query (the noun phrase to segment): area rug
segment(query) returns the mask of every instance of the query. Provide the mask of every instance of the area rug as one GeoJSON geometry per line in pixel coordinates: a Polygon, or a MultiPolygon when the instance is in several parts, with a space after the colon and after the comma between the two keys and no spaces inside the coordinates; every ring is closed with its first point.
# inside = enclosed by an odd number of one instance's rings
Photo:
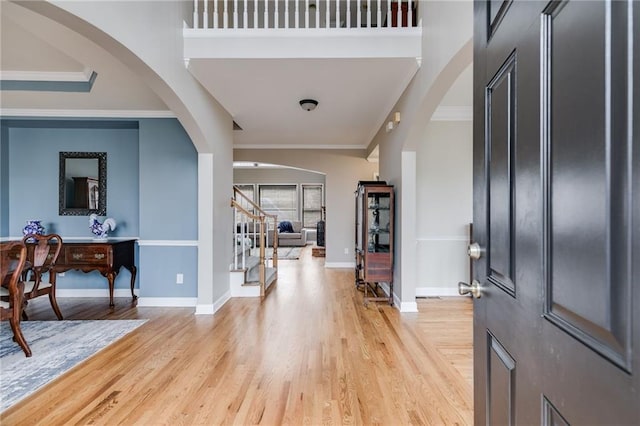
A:
{"type": "Polygon", "coordinates": [[[22,331],[32,351],[32,357],[27,358],[20,347],[12,340],[13,336],[8,321],[3,321],[0,327],[0,412],[4,410],[37,390],[104,348],[113,343],[146,322],[148,320],[84,320],[80,321],[21,321],[22,331]]]}
{"type": "MultiPolygon", "coordinates": [[[[302,247],[278,247],[278,259],[290,259],[292,260],[299,259],[302,251],[302,247]]],[[[269,247],[266,250],[266,256],[270,258],[272,255],[273,249],[269,247]]]]}

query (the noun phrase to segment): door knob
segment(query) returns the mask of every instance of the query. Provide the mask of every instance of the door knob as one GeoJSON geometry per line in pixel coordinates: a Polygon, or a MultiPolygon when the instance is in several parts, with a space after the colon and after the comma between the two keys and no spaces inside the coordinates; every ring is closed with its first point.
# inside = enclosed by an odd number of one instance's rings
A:
{"type": "Polygon", "coordinates": [[[477,299],[481,298],[481,291],[480,284],[477,280],[473,280],[471,284],[468,284],[464,282],[459,282],[458,286],[458,290],[460,295],[465,295],[470,294],[477,299]]]}
{"type": "Polygon", "coordinates": [[[468,256],[472,259],[477,260],[481,257],[484,252],[484,251],[483,247],[482,249],[479,244],[474,242],[474,243],[469,244],[467,254],[468,252],[468,256]]]}

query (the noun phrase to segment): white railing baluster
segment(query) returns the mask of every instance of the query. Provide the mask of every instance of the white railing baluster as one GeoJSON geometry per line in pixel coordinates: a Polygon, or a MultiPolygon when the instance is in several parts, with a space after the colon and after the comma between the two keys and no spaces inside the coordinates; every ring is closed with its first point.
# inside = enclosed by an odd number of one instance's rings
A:
{"type": "Polygon", "coordinates": [[[326,9],[325,24],[325,28],[330,28],[330,0],[326,0],[326,9]]]}
{"type": "Polygon", "coordinates": [[[254,9],[253,20],[254,20],[253,24],[253,28],[255,29],[259,28],[258,21],[258,0],[254,0],[254,9]]]}
{"type": "Polygon", "coordinates": [[[213,3],[214,8],[213,17],[213,27],[214,29],[218,29],[219,28],[219,24],[218,22],[219,18],[218,9],[218,1],[214,0],[213,3]]]}
{"type": "Polygon", "coordinates": [[[209,29],[209,24],[208,5],[208,1],[206,0],[204,0],[203,19],[203,26],[205,29],[209,29]]]}
{"type": "Polygon", "coordinates": [[[233,22],[233,29],[238,29],[238,0],[234,0],[233,22]]]}
{"type": "Polygon", "coordinates": [[[413,27],[418,0],[383,0],[350,0],[324,0],[324,7],[319,0],[274,0],[270,7],[270,0],[210,0],[193,0],[193,29],[255,29],[262,28],[266,29],[289,28],[303,29],[320,28],[352,28],[413,27]],[[280,10],[280,1],[284,1],[284,10],[280,10]],[[248,9],[253,6],[253,17],[248,9]],[[406,12],[402,6],[406,4],[406,12]],[[261,26],[260,18],[264,19],[261,26]],[[331,24],[332,19],[336,25],[331,24]]]}
{"type": "Polygon", "coordinates": [[[350,6],[351,2],[347,0],[346,5],[346,28],[351,28],[351,10],[350,6]]]}
{"type": "Polygon", "coordinates": [[[263,26],[265,29],[270,27],[269,26],[268,23],[269,23],[268,14],[268,7],[269,3],[270,2],[266,1],[264,3],[264,19],[263,26]]]}
{"type": "Polygon", "coordinates": [[[285,24],[285,28],[289,29],[289,1],[287,0],[285,0],[285,12],[284,16],[285,24]]]}
{"type": "Polygon", "coordinates": [[[248,28],[248,0],[244,0],[243,5],[243,23],[242,27],[245,29],[248,28]]]}
{"type": "Polygon", "coordinates": [[[197,28],[199,27],[198,18],[198,0],[194,0],[194,4],[193,21],[193,28],[197,28]]]}
{"type": "Polygon", "coordinates": [[[309,0],[305,0],[305,27],[303,28],[309,28],[309,0]]]}
{"type": "Polygon", "coordinates": [[[223,5],[223,28],[227,29],[228,27],[228,0],[224,0],[223,5]]]}

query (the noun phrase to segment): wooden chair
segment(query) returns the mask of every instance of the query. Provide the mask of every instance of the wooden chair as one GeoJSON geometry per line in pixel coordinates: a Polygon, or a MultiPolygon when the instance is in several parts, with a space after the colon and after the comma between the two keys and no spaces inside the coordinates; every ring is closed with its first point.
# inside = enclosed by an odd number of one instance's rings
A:
{"type": "Polygon", "coordinates": [[[0,316],[1,320],[9,320],[10,324],[15,340],[25,353],[26,357],[30,357],[32,353],[22,333],[20,326],[20,319],[23,306],[24,290],[24,283],[20,280],[27,256],[27,251],[23,242],[9,242],[0,244],[0,283],[3,285],[0,287],[2,298],[0,301],[0,316]]]}
{"type": "MultiPolygon", "coordinates": [[[[26,269],[26,277],[24,286],[25,306],[29,302],[27,301],[40,296],[48,295],[52,307],[58,319],[62,321],[63,317],[56,301],[56,274],[54,267],[63,246],[63,240],[58,234],[38,235],[30,234],[23,237],[23,242],[27,244],[34,244],[33,253],[28,259],[30,263],[26,269]],[[48,280],[43,282],[42,278],[46,273],[48,276],[48,280]]],[[[28,319],[27,313],[23,309],[22,316],[24,320],[28,319]]]]}

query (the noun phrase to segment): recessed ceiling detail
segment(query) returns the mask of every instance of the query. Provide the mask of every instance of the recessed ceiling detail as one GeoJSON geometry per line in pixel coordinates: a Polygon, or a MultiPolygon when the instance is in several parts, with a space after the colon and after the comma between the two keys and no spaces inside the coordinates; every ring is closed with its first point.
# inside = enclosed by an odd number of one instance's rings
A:
{"type": "Polygon", "coordinates": [[[97,72],[90,70],[83,72],[53,72],[3,71],[0,76],[0,90],[5,91],[35,91],[58,92],[90,92],[97,77],[97,72]]]}

